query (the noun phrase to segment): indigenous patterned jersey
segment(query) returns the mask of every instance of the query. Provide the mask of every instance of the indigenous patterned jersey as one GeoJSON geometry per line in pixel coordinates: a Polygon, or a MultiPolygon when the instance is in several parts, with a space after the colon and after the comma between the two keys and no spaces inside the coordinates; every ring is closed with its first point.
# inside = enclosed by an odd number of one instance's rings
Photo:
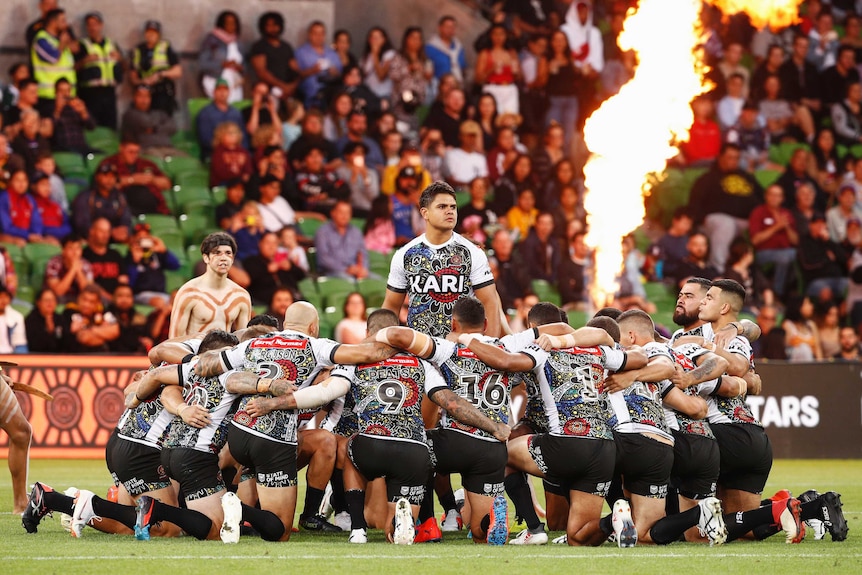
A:
{"type": "Polygon", "coordinates": [[[711,323],[706,323],[687,331],[685,331],[681,328],[675,331],[671,338],[671,344],[675,343],[677,339],[683,336],[697,336],[702,337],[707,341],[712,341],[714,338],[714,332],[711,323]]]}
{"type": "MultiPolygon", "coordinates": [[[[654,433],[673,441],[673,437],[667,424],[661,399],[670,392],[674,386],[668,379],[657,382],[648,382],[636,381],[626,389],[607,395],[613,412],[608,422],[611,428],[620,433],[641,433],[645,432],[654,433]]],[[[658,357],[664,357],[672,361],[667,346],[654,342],[650,342],[643,346],[643,350],[647,356],[648,360],[658,357]]]]}
{"type": "Polygon", "coordinates": [[[610,416],[607,394],[603,387],[605,370],[616,371],[622,369],[627,361],[625,352],[605,346],[580,348],[574,347],[546,352],[537,346],[532,346],[523,350],[536,359],[537,365],[534,371],[537,376],[551,434],[596,439],[614,439],[607,421],[610,416]]]}
{"type": "MultiPolygon", "coordinates": [[[[665,408],[665,412],[669,426],[684,433],[703,436],[712,439],[716,439],[707,420],[695,420],[673,409],[665,408]]],[[[677,348],[669,348],[675,362],[682,367],[685,372],[693,371],[697,366],[696,360],[703,355],[710,352],[704,348],[694,343],[683,345],[677,348]]],[[[711,380],[689,387],[683,392],[693,396],[699,395],[705,399],[715,392],[718,385],[718,380],[711,380]]]]}
{"type": "Polygon", "coordinates": [[[427,362],[407,353],[399,353],[386,360],[372,364],[350,365],[338,365],[330,375],[343,377],[351,382],[351,393],[355,405],[354,410],[358,417],[359,433],[384,439],[403,440],[425,444],[426,438],[421,409],[422,397],[446,386],[439,373],[427,362]]]}
{"type": "MultiPolygon", "coordinates": [[[[707,419],[712,424],[752,424],[762,427],[761,423],[754,416],[742,396],[727,398],[712,395],[707,399],[708,408],[707,419]]],[[[751,345],[743,336],[736,336],[725,349],[730,353],[740,355],[746,359],[753,368],[753,357],[751,345]]]]}
{"type": "Polygon", "coordinates": [[[355,405],[353,395],[349,393],[344,396],[336,399],[331,404],[320,424],[320,428],[327,430],[337,435],[348,437],[358,432],[358,418],[354,410],[355,405]]]}
{"type": "Polygon", "coordinates": [[[225,385],[227,374],[215,377],[200,377],[192,371],[198,361],[177,365],[180,379],[183,384],[183,396],[186,404],[192,406],[196,405],[208,410],[210,414],[210,422],[206,427],[199,429],[187,424],[178,416],[174,418],[164,434],[161,443],[164,448],[188,448],[217,455],[227,442],[228,425],[235,411],[235,401],[240,396],[227,392],[225,385]]]}
{"type": "MultiPolygon", "coordinates": [[[[444,339],[434,338],[435,352],[429,361],[438,367],[443,378],[449,388],[462,398],[469,402],[492,421],[507,424],[510,418],[510,394],[512,386],[509,374],[491,368],[476,356],[471,350],[459,343],[455,343],[444,339]]],[[[478,428],[466,425],[452,418],[444,410],[441,422],[441,427],[474,436],[487,441],[497,441],[493,436],[478,428]]],[[[499,347],[503,347],[499,340],[484,336],[479,340],[499,347]]]]}
{"type": "Polygon", "coordinates": [[[432,336],[445,337],[451,329],[451,309],[461,295],[472,295],[475,291],[495,282],[486,256],[483,251],[457,233],[453,233],[452,237],[442,245],[429,244],[424,234],[419,236],[398,250],[393,258],[386,287],[395,292],[409,294],[408,327],[432,336]]]}
{"type": "MultiPolygon", "coordinates": [[[[523,421],[528,424],[534,433],[545,433],[549,431],[547,415],[544,408],[537,378],[535,372],[531,371],[518,374],[514,374],[524,382],[527,396],[527,401],[523,421]]],[[[539,334],[537,329],[532,328],[522,332],[505,336],[500,340],[508,352],[517,353],[534,344],[539,334]]],[[[516,386],[514,381],[512,387],[516,386]]]]}
{"type": "MultiPolygon", "coordinates": [[[[140,443],[155,448],[160,449],[159,441],[165,429],[170,423],[173,417],[164,407],[160,399],[160,391],[146,401],[142,402],[135,408],[124,410],[117,424],[118,435],[122,438],[140,443]]],[[[162,366],[170,364],[162,363],[162,366]]]]}
{"type": "MultiPolygon", "coordinates": [[[[320,369],[334,365],[333,356],[339,344],[330,340],[314,338],[296,331],[287,330],[250,340],[220,354],[227,369],[237,369],[256,372],[263,377],[293,380],[301,388],[311,384],[320,369]]],[[[298,414],[297,410],[277,410],[253,419],[244,408],[253,396],[247,395],[242,398],[233,420],[234,426],[267,439],[296,445],[298,414]]]]}

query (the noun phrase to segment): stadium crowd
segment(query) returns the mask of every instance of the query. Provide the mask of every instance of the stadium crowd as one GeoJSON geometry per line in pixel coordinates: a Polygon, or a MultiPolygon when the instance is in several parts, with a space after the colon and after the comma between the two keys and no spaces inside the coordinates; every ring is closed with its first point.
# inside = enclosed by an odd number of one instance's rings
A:
{"type": "MultiPolygon", "coordinates": [[[[176,83],[185,71],[158,21],[143,22],[140,45],[119,47],[101,13],[67,14],[52,0],[41,0],[42,17],[26,28],[30,59],[11,66],[3,86],[0,144],[0,285],[0,352],[94,352],[143,353],[168,336],[173,291],[203,269],[196,249],[205,234],[221,228],[236,237],[239,253],[230,278],[249,290],[256,310],[282,312],[293,300],[306,299],[326,310],[325,333],[343,335],[364,318],[365,308],[380,307],[392,251],[424,231],[416,201],[429,182],[443,179],[459,190],[459,233],[487,251],[503,306],[513,320],[526,317],[533,296],[558,301],[568,310],[584,310],[591,255],[585,243],[583,119],[633,75],[637,56],[620,50],[615,41],[631,1],[474,2],[490,22],[479,38],[464,38],[454,18],[443,15],[431,35],[418,26],[396,31],[373,27],[361,41],[316,21],[306,26],[304,43],[295,47],[284,39],[284,14],[268,11],[256,21],[259,39],[247,47],[238,40],[242,24],[236,12],[219,13],[198,54],[201,97],[178,102],[176,83]],[[134,88],[129,108],[118,111],[117,91],[124,81],[134,88]],[[465,43],[475,46],[475,66],[466,66],[465,43]],[[180,108],[188,110],[189,130],[177,125],[180,108]]],[[[804,2],[800,24],[782,31],[755,30],[744,17],[725,18],[713,7],[704,6],[705,49],[714,89],[691,104],[695,115],[691,136],[648,201],[649,224],[623,244],[627,254],[617,306],[657,311],[643,281],[675,291],[688,276],[733,278],[748,288],[747,313],[770,326],[756,351],[761,357],[798,359],[859,358],[857,327],[862,320],[862,30],[854,1],[804,2]]]]}

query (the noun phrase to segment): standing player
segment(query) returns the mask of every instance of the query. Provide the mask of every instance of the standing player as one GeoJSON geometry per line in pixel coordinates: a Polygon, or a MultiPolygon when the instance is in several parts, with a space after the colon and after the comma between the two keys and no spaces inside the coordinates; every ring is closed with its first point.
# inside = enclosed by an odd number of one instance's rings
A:
{"type": "Polygon", "coordinates": [[[426,223],[426,232],[396,251],[392,261],[383,308],[398,314],[405,297],[409,296],[408,326],[420,332],[437,337],[444,337],[451,329],[451,308],[461,295],[474,295],[486,306],[488,321],[488,336],[497,337],[501,333],[502,312],[492,273],[486,256],[483,251],[454,231],[457,223],[457,205],[454,189],[444,182],[434,182],[423,191],[419,199],[420,213],[426,223]]]}
{"type": "Polygon", "coordinates": [[[9,437],[8,466],[12,477],[13,499],[13,512],[17,514],[23,513],[28,507],[27,488],[27,477],[29,462],[29,453],[32,430],[20,407],[17,399],[11,387],[11,380],[3,373],[0,367],[0,428],[6,431],[9,437]]]}
{"type": "Polygon", "coordinates": [[[201,244],[202,259],[206,266],[204,274],[185,283],[176,294],[171,314],[170,338],[215,329],[232,331],[246,327],[252,311],[251,300],[247,291],[228,278],[228,273],[236,256],[237,246],[233,237],[224,232],[217,232],[207,236],[201,244]]]}

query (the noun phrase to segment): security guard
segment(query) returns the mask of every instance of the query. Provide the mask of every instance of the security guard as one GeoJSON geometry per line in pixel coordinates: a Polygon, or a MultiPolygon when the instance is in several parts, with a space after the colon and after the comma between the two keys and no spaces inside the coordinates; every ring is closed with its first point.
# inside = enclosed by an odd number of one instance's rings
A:
{"type": "Polygon", "coordinates": [[[51,117],[54,111],[55,87],[58,80],[65,78],[71,83],[73,97],[76,85],[75,60],[72,50],[77,44],[67,30],[68,26],[64,9],[55,9],[48,12],[44,19],[44,27],[36,34],[31,49],[31,64],[33,72],[33,78],[37,81],[39,101],[38,108],[42,117],[51,117]]]}
{"type": "Polygon", "coordinates": [[[138,45],[133,52],[130,76],[133,87],[143,84],[149,86],[152,94],[152,109],[164,111],[170,115],[178,109],[175,96],[176,92],[174,81],[182,77],[182,70],[179,64],[179,58],[171,47],[169,42],[161,39],[161,24],[154,20],[150,20],[145,23],[144,30],[144,42],[138,45]]]}
{"type": "Polygon", "coordinates": [[[121,53],[116,43],[103,35],[104,26],[102,13],[94,11],[85,15],[84,20],[87,37],[80,42],[81,46],[77,60],[79,94],[97,124],[113,129],[117,129],[117,105],[116,88],[122,81],[123,67],[121,53]]]}

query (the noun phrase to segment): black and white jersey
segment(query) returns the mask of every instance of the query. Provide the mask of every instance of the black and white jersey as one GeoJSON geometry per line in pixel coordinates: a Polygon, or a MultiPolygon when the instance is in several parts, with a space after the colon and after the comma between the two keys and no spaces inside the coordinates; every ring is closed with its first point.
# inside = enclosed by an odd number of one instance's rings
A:
{"type": "MultiPolygon", "coordinates": [[[[670,428],[687,434],[703,436],[714,440],[715,438],[707,420],[695,420],[673,409],[665,408],[665,414],[670,428]]],[[[697,367],[696,359],[710,352],[698,344],[684,344],[677,348],[668,347],[676,364],[681,366],[685,372],[690,372],[697,367]]],[[[714,379],[684,389],[684,393],[694,396],[698,395],[707,400],[715,391],[720,380],[714,379]]]]}
{"type": "Polygon", "coordinates": [[[705,323],[688,331],[686,331],[682,328],[677,329],[673,334],[670,341],[671,346],[677,339],[683,336],[696,336],[703,337],[705,341],[714,341],[714,332],[711,323],[705,323]]]}
{"type": "Polygon", "coordinates": [[[451,312],[453,304],[463,295],[471,295],[476,291],[495,282],[485,253],[471,242],[454,232],[448,241],[440,245],[434,245],[428,242],[424,233],[398,250],[393,257],[387,284],[388,289],[398,293],[409,293],[408,327],[432,336],[445,337],[451,329],[451,312]]]}
{"type": "Polygon", "coordinates": [[[177,365],[180,379],[183,384],[183,395],[185,403],[190,406],[200,406],[210,413],[210,422],[205,428],[197,428],[187,424],[178,416],[174,417],[164,434],[161,442],[163,448],[187,448],[218,455],[226,443],[229,423],[236,410],[238,395],[228,392],[225,386],[226,374],[213,377],[202,377],[195,374],[192,369],[197,364],[197,360],[177,365]]]}
{"type": "MultiPolygon", "coordinates": [[[[533,371],[513,374],[524,382],[527,396],[527,401],[523,421],[527,422],[535,433],[549,432],[548,420],[536,375],[533,371]]],[[[504,336],[500,340],[508,352],[516,353],[520,352],[534,344],[539,335],[538,329],[531,328],[521,332],[504,336]]],[[[513,380],[512,387],[517,384],[513,380]]]]}
{"type": "MultiPolygon", "coordinates": [[[[622,433],[654,433],[673,442],[673,437],[665,417],[662,400],[672,389],[673,385],[668,379],[657,382],[648,382],[636,381],[626,389],[608,395],[612,413],[608,423],[615,432],[622,433]]],[[[673,361],[666,345],[651,341],[642,347],[649,361],[656,357],[664,357],[673,361]]]]}
{"type": "MultiPolygon", "coordinates": [[[[159,441],[173,417],[164,407],[161,401],[160,391],[131,409],[125,409],[121,415],[116,426],[119,437],[155,448],[160,449],[159,441]]],[[[171,364],[164,362],[159,367],[171,364]]]]}
{"type": "MultiPolygon", "coordinates": [[[[745,401],[744,395],[730,398],[721,397],[714,394],[707,399],[708,409],[707,420],[713,424],[752,424],[762,427],[761,422],[756,419],[745,401]]],[[[745,358],[753,368],[753,354],[750,342],[742,336],[736,336],[725,349],[730,353],[739,355],[745,358]]]]}
{"type": "MultiPolygon", "coordinates": [[[[294,380],[300,389],[311,384],[320,370],[334,365],[333,356],[339,345],[334,341],[312,337],[296,331],[285,330],[247,341],[221,353],[222,360],[227,368],[258,373],[262,377],[294,380]]],[[[233,424],[243,430],[268,439],[289,444],[297,444],[298,410],[276,410],[259,417],[251,417],[244,408],[253,396],[243,396],[233,420],[233,424]]]]}

